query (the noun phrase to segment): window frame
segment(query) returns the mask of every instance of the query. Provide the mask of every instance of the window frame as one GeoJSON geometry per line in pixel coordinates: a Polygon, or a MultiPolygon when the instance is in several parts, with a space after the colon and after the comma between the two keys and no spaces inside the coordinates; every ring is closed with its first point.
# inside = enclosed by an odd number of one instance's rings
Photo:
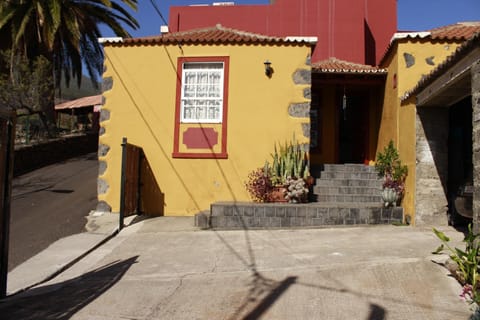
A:
{"type": "Polygon", "coordinates": [[[174,139],[174,149],[172,154],[173,158],[226,159],[228,158],[227,149],[227,130],[228,108],[229,71],[229,62],[230,58],[227,56],[212,56],[204,57],[179,57],[177,60],[176,95],[175,116],[174,139]],[[191,121],[182,122],[182,104],[183,67],[185,63],[223,63],[223,97],[221,109],[220,111],[221,115],[220,117],[221,121],[216,121],[200,122],[195,120],[191,121]],[[221,127],[219,134],[220,136],[220,152],[194,152],[192,149],[192,152],[180,152],[180,126],[184,127],[190,125],[202,128],[207,128],[213,125],[221,127]]]}

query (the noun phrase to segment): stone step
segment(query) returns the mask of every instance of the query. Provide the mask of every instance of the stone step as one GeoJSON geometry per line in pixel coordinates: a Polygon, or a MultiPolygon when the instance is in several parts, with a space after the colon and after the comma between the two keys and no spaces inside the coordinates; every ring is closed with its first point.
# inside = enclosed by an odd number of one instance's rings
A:
{"type": "Polygon", "coordinates": [[[369,166],[362,164],[324,164],[323,167],[323,171],[332,172],[362,172],[377,173],[377,172],[374,166],[369,166]]]}
{"type": "Polygon", "coordinates": [[[320,174],[320,179],[323,180],[328,179],[326,180],[335,179],[343,179],[354,180],[358,179],[369,180],[378,180],[379,178],[377,173],[375,172],[362,172],[336,171],[322,171],[320,174]]]}
{"type": "Polygon", "coordinates": [[[381,179],[376,180],[366,179],[356,179],[352,180],[340,179],[317,179],[315,185],[319,187],[347,187],[345,186],[354,187],[366,187],[382,189],[382,183],[383,183],[381,179]]]}
{"type": "Polygon", "coordinates": [[[319,185],[313,187],[313,193],[319,195],[368,195],[377,196],[381,194],[382,190],[381,185],[376,187],[352,186],[317,186],[319,185]]]}
{"type": "Polygon", "coordinates": [[[403,220],[403,208],[399,207],[389,208],[385,208],[377,203],[349,204],[341,205],[337,203],[317,203],[295,204],[265,203],[237,202],[224,202],[211,204],[211,212],[198,214],[195,219],[197,226],[204,228],[227,229],[272,228],[307,227],[338,226],[343,225],[367,225],[401,223],[403,220]]]}
{"type": "Polygon", "coordinates": [[[382,198],[380,193],[379,191],[378,195],[331,195],[317,194],[316,197],[316,201],[319,202],[338,202],[343,203],[347,202],[352,203],[360,203],[364,202],[377,203],[381,204],[382,202],[382,198]]]}

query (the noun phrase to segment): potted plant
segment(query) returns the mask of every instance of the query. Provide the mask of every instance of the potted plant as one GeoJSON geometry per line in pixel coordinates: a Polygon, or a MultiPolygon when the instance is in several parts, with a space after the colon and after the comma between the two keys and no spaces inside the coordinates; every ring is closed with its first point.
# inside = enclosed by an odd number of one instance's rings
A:
{"type": "Polygon", "coordinates": [[[379,176],[384,178],[383,182],[382,199],[386,207],[391,206],[395,206],[400,203],[403,198],[405,189],[405,180],[408,173],[408,168],[406,165],[402,165],[399,155],[398,150],[396,149],[392,140],[389,143],[384,149],[384,151],[377,154],[377,160],[375,166],[379,176]]]}
{"type": "Polygon", "coordinates": [[[249,173],[247,183],[246,181],[245,186],[250,195],[255,202],[266,202],[269,200],[272,187],[272,182],[270,178],[269,173],[265,168],[258,168],[249,173]]]}
{"type": "Polygon", "coordinates": [[[279,145],[275,144],[271,164],[267,160],[263,168],[252,171],[249,175],[249,180],[246,184],[246,187],[254,201],[269,202],[289,202],[293,203],[306,202],[308,198],[308,188],[306,180],[310,176],[309,172],[306,152],[295,141],[279,145]]]}
{"type": "Polygon", "coordinates": [[[298,178],[288,177],[286,182],[287,188],[285,199],[290,203],[300,203],[307,202],[309,189],[308,190],[307,184],[304,178],[298,178]]]}

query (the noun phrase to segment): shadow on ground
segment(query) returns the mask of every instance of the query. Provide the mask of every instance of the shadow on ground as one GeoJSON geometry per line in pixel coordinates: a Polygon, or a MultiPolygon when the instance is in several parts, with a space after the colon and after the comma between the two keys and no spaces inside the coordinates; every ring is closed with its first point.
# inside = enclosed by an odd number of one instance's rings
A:
{"type": "MultiPolygon", "coordinates": [[[[217,237],[251,272],[251,280],[249,290],[240,304],[227,320],[251,320],[260,319],[281,297],[293,285],[298,285],[310,287],[314,287],[321,290],[332,291],[337,291],[355,295],[363,295],[343,288],[343,284],[339,284],[339,288],[333,288],[325,286],[310,284],[299,282],[297,276],[289,276],[280,281],[270,279],[262,275],[258,270],[254,251],[252,245],[248,228],[244,222],[243,217],[239,215],[241,218],[248,255],[247,257],[243,257],[220,233],[214,230],[217,237]]],[[[381,306],[374,303],[369,302],[369,313],[366,320],[382,320],[386,319],[387,310],[381,306]]]]}
{"type": "Polygon", "coordinates": [[[138,255],[128,259],[112,263],[84,274],[76,278],[60,283],[42,287],[34,288],[27,291],[0,301],[0,317],[2,320],[19,319],[29,319],[58,320],[69,319],[80,310],[99,297],[121,279],[130,267],[137,262],[138,255]]]}
{"type": "Polygon", "coordinates": [[[363,317],[357,319],[368,320],[382,320],[386,319],[389,313],[388,308],[378,303],[378,299],[386,302],[390,305],[395,305],[399,308],[418,308],[419,311],[432,312],[433,307],[437,311],[452,315],[452,319],[458,315],[455,312],[443,306],[435,306],[419,301],[406,300],[385,294],[372,293],[354,289],[340,279],[328,278],[328,282],[333,284],[308,283],[304,282],[295,274],[290,274],[281,279],[273,279],[266,276],[259,271],[256,260],[255,251],[252,244],[252,240],[250,231],[245,225],[243,231],[246,251],[245,253],[229,241],[225,234],[216,230],[213,231],[218,239],[250,272],[250,280],[248,284],[248,291],[245,292],[234,311],[228,316],[228,320],[239,320],[258,319],[264,317],[286,294],[289,290],[299,286],[313,289],[317,291],[322,291],[325,297],[341,294],[348,301],[353,298],[360,300],[368,307],[368,312],[363,317]]]}

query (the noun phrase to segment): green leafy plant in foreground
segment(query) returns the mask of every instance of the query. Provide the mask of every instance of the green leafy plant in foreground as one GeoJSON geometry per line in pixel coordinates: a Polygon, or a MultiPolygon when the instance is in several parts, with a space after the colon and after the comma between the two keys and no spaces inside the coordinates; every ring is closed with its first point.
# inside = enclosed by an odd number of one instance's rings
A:
{"type": "Polygon", "coordinates": [[[463,286],[463,293],[460,295],[465,298],[470,298],[472,302],[479,304],[480,300],[480,294],[478,284],[480,279],[478,274],[479,268],[479,244],[477,239],[480,235],[473,233],[471,223],[468,227],[468,232],[463,241],[465,244],[465,251],[458,248],[454,248],[449,245],[450,239],[442,232],[434,228],[433,231],[438,238],[443,242],[432,254],[439,254],[448,251],[450,258],[457,264],[457,269],[452,274],[463,286]]]}

